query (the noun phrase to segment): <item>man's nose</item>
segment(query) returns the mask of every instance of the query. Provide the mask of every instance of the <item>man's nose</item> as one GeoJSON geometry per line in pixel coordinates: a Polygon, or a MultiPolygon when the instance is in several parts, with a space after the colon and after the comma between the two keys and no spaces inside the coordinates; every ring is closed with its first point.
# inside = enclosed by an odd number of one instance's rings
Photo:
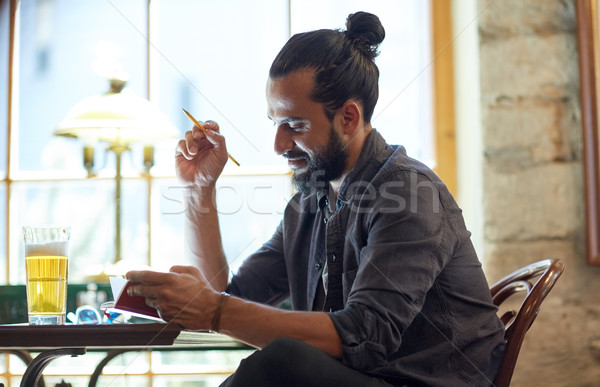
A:
{"type": "Polygon", "coordinates": [[[281,125],[277,127],[275,136],[274,145],[274,149],[277,155],[281,155],[288,151],[293,149],[296,146],[293,140],[292,135],[289,130],[281,125]]]}

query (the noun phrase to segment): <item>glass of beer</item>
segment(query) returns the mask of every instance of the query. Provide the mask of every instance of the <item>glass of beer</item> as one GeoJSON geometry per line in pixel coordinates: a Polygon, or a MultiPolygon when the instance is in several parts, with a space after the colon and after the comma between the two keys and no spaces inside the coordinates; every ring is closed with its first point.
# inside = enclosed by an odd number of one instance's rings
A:
{"type": "Polygon", "coordinates": [[[28,315],[29,324],[33,325],[52,324],[65,324],[67,289],[68,265],[70,234],[70,226],[23,226],[26,270],[26,280],[28,315]]]}

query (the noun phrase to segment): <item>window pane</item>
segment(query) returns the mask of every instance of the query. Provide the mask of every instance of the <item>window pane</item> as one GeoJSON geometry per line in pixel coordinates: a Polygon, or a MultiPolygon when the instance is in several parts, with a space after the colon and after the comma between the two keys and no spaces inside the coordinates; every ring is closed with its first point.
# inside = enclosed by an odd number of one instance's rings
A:
{"type": "Polygon", "coordinates": [[[6,272],[6,230],[6,224],[4,220],[6,219],[6,187],[4,183],[0,183],[0,219],[2,219],[0,222],[0,284],[6,284],[7,273],[6,272]]]}
{"type": "MultiPolygon", "coordinates": [[[[51,182],[17,183],[12,184],[11,207],[12,218],[11,229],[11,246],[10,279],[11,283],[24,283],[25,275],[23,257],[23,247],[21,226],[27,224],[66,224],[72,227],[69,269],[69,283],[84,283],[89,280],[85,277],[97,274],[103,269],[103,264],[113,262],[115,255],[115,220],[114,179],[107,180],[87,180],[79,182],[51,182]]],[[[147,229],[145,215],[145,189],[143,181],[124,181],[122,189],[122,234],[123,258],[135,265],[146,263],[147,249],[147,229]]]]}
{"type": "Polygon", "coordinates": [[[231,350],[191,351],[152,351],[152,366],[154,373],[186,374],[191,369],[199,373],[208,373],[221,374],[234,373],[240,362],[240,361],[252,354],[255,350],[237,349],[231,350]]]}
{"type": "Polygon", "coordinates": [[[152,193],[152,243],[151,247],[152,255],[152,268],[156,270],[167,270],[174,265],[191,265],[194,263],[184,260],[184,241],[183,234],[185,218],[183,200],[183,189],[179,183],[174,179],[163,179],[154,182],[152,193]]]}
{"type": "MultiPolygon", "coordinates": [[[[107,352],[97,352],[93,350],[88,350],[86,354],[82,356],[60,356],[53,360],[44,370],[44,376],[45,384],[49,386],[54,386],[61,383],[61,378],[55,375],[74,375],[62,379],[66,380],[74,386],[87,386],[89,382],[90,376],[94,371],[97,365],[107,356],[107,352]]],[[[142,351],[132,349],[130,352],[126,352],[114,358],[107,364],[103,370],[104,377],[99,379],[98,386],[111,386],[114,384],[109,383],[110,379],[118,379],[117,375],[124,374],[142,374],[148,372],[150,367],[149,362],[149,353],[142,351]]],[[[25,367],[22,361],[15,359],[11,359],[11,372],[16,373],[25,371],[25,367]],[[16,363],[12,366],[13,361],[16,363]]],[[[39,353],[30,354],[35,358],[39,353]]],[[[144,387],[148,384],[142,384],[144,387]]]]}
{"type": "MultiPolygon", "coordinates": [[[[143,387],[154,386],[154,384],[148,380],[152,380],[148,376],[140,375],[133,375],[122,374],[118,375],[100,375],[97,385],[100,386],[123,387],[143,387]]],[[[49,386],[55,386],[66,380],[73,386],[87,386],[89,382],[89,376],[72,377],[70,376],[44,376],[44,381],[49,386]]],[[[15,386],[19,384],[10,384],[15,386]]]]}
{"type": "Polygon", "coordinates": [[[52,182],[16,183],[12,184],[11,207],[12,218],[11,229],[11,248],[10,277],[11,283],[23,284],[25,279],[23,244],[21,226],[40,224],[64,224],[72,226],[69,271],[69,283],[84,283],[87,269],[107,260],[113,255],[114,247],[112,207],[113,185],[110,181],[84,181],[86,182],[56,183],[52,182]]]}
{"type": "MultiPolygon", "coordinates": [[[[156,95],[162,110],[183,133],[193,126],[182,111],[182,107],[189,111],[200,121],[211,119],[217,121],[226,137],[229,151],[243,166],[284,162],[273,153],[273,135],[272,124],[267,118],[265,95],[265,86],[271,62],[288,37],[287,1],[261,0],[256,1],[236,0],[221,2],[212,1],[172,0],[162,3],[158,13],[160,29],[156,56],[160,82],[156,95]]],[[[170,156],[166,162],[172,163],[172,148],[170,156]]],[[[234,168],[233,163],[228,163],[228,167],[234,168]]]]}
{"type": "Polygon", "coordinates": [[[107,73],[113,72],[116,65],[121,65],[129,75],[128,86],[140,96],[146,96],[146,41],[144,36],[146,29],[146,0],[82,1],[53,0],[21,1],[20,27],[19,90],[19,152],[14,152],[18,162],[17,170],[70,170],[82,172],[81,145],[78,141],[54,137],[53,133],[58,124],[75,104],[88,97],[108,91],[107,73]]]}
{"type": "Polygon", "coordinates": [[[167,376],[156,376],[152,379],[154,387],[173,387],[188,386],[211,387],[219,387],[229,375],[169,375],[167,376]]]}
{"type": "MultiPolygon", "coordinates": [[[[142,265],[147,265],[149,244],[148,240],[147,197],[147,184],[145,180],[124,180],[122,184],[121,225],[121,233],[122,255],[124,270],[128,267],[136,267],[142,265]]],[[[114,234],[115,230],[115,214],[113,205],[113,211],[110,215],[112,220],[113,226],[109,228],[114,234]]],[[[112,200],[114,201],[114,187],[112,200]]],[[[113,247],[114,245],[114,235],[113,237],[113,247]]],[[[125,274],[125,271],[119,274],[125,274]]]]}
{"type": "Polygon", "coordinates": [[[222,177],[218,185],[217,200],[220,225],[225,251],[227,255],[231,270],[235,272],[247,256],[255,251],[271,237],[282,218],[285,205],[291,196],[291,185],[289,176],[285,175],[274,176],[222,177]]]}
{"type": "Polygon", "coordinates": [[[5,177],[6,165],[7,136],[8,104],[8,77],[9,31],[10,18],[9,11],[10,1],[1,1],[0,4],[0,178],[5,177]]]}
{"type": "MultiPolygon", "coordinates": [[[[230,270],[235,271],[247,256],[252,253],[271,237],[282,217],[286,202],[291,196],[291,184],[288,175],[276,175],[272,176],[222,176],[218,183],[217,202],[219,213],[219,218],[224,250],[230,264],[230,270]]],[[[153,204],[153,249],[152,268],[166,270],[174,264],[195,264],[184,257],[183,229],[185,220],[183,194],[184,188],[175,180],[160,182],[154,191],[153,204]]]]}
{"type": "Polygon", "coordinates": [[[361,0],[348,0],[343,2],[331,0],[291,0],[291,28],[294,33],[323,28],[345,28],[345,22],[348,15],[359,10],[370,12],[379,17],[387,34],[382,44],[376,62],[380,70],[380,94],[378,103],[374,112],[372,123],[391,144],[401,144],[405,146],[410,156],[417,158],[431,165],[433,161],[432,134],[432,108],[431,95],[429,2],[420,0],[401,1],[391,0],[372,0],[368,2],[361,0]]]}

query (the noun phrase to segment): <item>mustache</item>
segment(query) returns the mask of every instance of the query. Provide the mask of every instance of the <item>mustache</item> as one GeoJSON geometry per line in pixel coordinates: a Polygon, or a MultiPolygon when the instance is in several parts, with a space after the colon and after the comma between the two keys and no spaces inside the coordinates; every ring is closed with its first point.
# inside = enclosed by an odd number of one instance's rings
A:
{"type": "Polygon", "coordinates": [[[287,159],[294,159],[303,158],[307,159],[309,158],[307,153],[301,151],[297,151],[291,150],[282,154],[282,158],[283,157],[287,159]]]}

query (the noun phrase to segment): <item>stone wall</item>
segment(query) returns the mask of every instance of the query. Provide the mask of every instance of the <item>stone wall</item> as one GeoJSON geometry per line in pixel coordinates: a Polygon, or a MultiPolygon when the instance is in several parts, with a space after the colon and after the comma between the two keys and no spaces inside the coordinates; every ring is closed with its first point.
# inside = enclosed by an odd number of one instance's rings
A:
{"type": "Polygon", "coordinates": [[[560,258],[566,265],[565,272],[546,301],[538,318],[526,338],[513,379],[513,386],[541,385],[546,386],[600,386],[600,354],[597,346],[600,336],[600,268],[585,265],[583,177],[575,0],[478,0],[479,12],[478,22],[480,46],[481,106],[484,159],[484,244],[486,271],[490,282],[525,264],[545,258],[560,258]]]}

